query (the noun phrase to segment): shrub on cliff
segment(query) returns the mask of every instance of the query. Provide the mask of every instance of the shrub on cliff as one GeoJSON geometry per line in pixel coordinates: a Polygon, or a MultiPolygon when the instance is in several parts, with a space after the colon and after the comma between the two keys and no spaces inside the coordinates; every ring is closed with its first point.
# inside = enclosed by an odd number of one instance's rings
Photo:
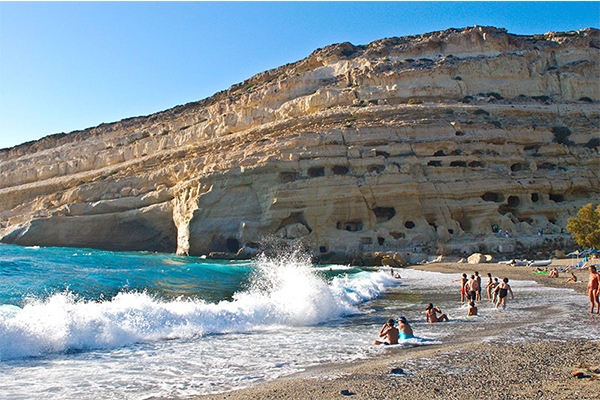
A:
{"type": "Polygon", "coordinates": [[[600,251],[600,204],[594,208],[593,204],[589,203],[579,210],[577,216],[568,219],[566,228],[573,236],[576,243],[583,248],[592,248],[600,251]]]}

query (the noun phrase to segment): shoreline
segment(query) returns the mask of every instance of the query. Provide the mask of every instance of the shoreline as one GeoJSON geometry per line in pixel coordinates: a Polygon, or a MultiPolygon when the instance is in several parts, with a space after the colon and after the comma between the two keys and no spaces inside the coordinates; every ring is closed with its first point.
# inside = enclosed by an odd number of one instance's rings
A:
{"type": "MultiPolygon", "coordinates": [[[[315,366],[298,373],[238,390],[216,394],[194,396],[195,399],[223,400],[266,399],[331,399],[348,397],[354,399],[390,399],[407,398],[414,400],[474,398],[499,399],[511,398],[518,399],[542,398],[563,399],[571,398],[586,399],[597,398],[600,388],[600,341],[573,340],[561,341],[540,341],[535,343],[513,344],[486,344],[466,337],[449,344],[439,344],[423,347],[404,348],[400,351],[390,351],[379,358],[342,364],[328,364],[315,366]]],[[[534,281],[543,286],[570,289],[585,295],[589,273],[588,269],[572,270],[579,280],[575,283],[563,283],[571,275],[561,272],[558,279],[534,273],[534,267],[520,267],[504,264],[429,263],[407,267],[413,269],[445,273],[472,273],[477,270],[482,277],[482,285],[486,284],[488,271],[494,277],[534,281]]],[[[571,260],[554,260],[549,267],[568,268],[575,263],[571,260]]],[[[592,316],[599,324],[600,316],[592,316]]],[[[587,303],[582,312],[588,313],[587,303]]]]}

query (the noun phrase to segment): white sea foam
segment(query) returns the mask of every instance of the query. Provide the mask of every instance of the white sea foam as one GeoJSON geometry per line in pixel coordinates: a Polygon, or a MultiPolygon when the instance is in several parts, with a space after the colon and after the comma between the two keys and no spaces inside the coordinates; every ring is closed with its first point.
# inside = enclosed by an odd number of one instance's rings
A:
{"type": "Polygon", "coordinates": [[[309,326],[357,312],[356,306],[381,295],[387,287],[398,282],[384,273],[360,273],[350,276],[339,276],[328,282],[313,269],[310,260],[297,256],[292,259],[271,260],[265,259],[260,260],[248,288],[235,294],[232,301],[222,301],[216,304],[192,299],[162,300],[144,293],[134,293],[123,292],[109,300],[100,301],[84,300],[68,292],[55,294],[45,299],[31,299],[22,309],[7,307],[0,308],[0,360],[19,358],[55,353],[117,348],[135,343],[178,338],[190,338],[211,334],[236,333],[272,328],[278,326],[309,326]]]}

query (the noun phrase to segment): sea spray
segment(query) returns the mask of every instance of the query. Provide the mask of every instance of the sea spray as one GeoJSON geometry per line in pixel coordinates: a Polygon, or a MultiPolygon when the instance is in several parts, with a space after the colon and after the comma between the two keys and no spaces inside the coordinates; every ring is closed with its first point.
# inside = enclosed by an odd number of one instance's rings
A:
{"type": "Polygon", "coordinates": [[[358,312],[356,306],[379,296],[390,286],[399,283],[384,272],[370,273],[357,270],[343,273],[327,280],[322,272],[313,266],[308,256],[298,251],[284,256],[272,257],[260,256],[254,263],[254,271],[231,300],[222,300],[216,303],[193,297],[165,298],[144,292],[122,290],[110,299],[88,299],[69,291],[55,293],[46,298],[36,297],[27,299],[22,309],[13,307],[8,311],[0,312],[0,360],[43,355],[51,353],[77,352],[95,349],[111,349],[138,343],[170,339],[199,337],[210,334],[236,333],[269,329],[281,326],[302,326],[313,325],[358,312]]]}

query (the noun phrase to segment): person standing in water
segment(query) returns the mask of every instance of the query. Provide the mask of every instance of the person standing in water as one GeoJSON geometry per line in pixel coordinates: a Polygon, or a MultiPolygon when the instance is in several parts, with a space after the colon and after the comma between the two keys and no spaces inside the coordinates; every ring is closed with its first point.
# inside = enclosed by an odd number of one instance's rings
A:
{"type": "Polygon", "coordinates": [[[475,271],[475,278],[478,284],[477,294],[476,297],[477,297],[476,300],[479,301],[481,300],[481,276],[480,276],[478,271],[475,271]]]}
{"type": "Polygon", "coordinates": [[[595,313],[600,314],[600,274],[598,274],[595,264],[589,267],[590,274],[587,289],[589,295],[590,303],[590,313],[594,313],[594,306],[596,305],[597,312],[595,313]]]}
{"type": "Polygon", "coordinates": [[[467,293],[467,297],[469,301],[475,301],[477,297],[480,287],[475,275],[471,275],[470,279],[469,280],[465,285],[465,289],[467,293]]]}
{"type": "Polygon", "coordinates": [[[398,344],[399,334],[399,330],[394,326],[395,322],[393,318],[390,318],[387,322],[381,329],[379,335],[380,339],[386,337],[384,341],[375,340],[374,343],[376,345],[382,345],[380,344],[389,345],[398,344]]]}
{"type": "Polygon", "coordinates": [[[499,308],[500,305],[502,305],[502,309],[505,309],[506,305],[506,301],[509,292],[511,294],[511,298],[514,299],[514,295],[510,286],[508,283],[509,279],[505,277],[499,285],[497,286],[498,290],[498,299],[496,304],[496,308],[499,308]]]}
{"type": "Polygon", "coordinates": [[[438,307],[434,307],[432,303],[429,303],[428,307],[426,309],[426,322],[432,323],[448,321],[449,320],[446,314],[442,313],[441,309],[438,307]],[[439,312],[440,316],[437,315],[439,312]]]}
{"type": "Polygon", "coordinates": [[[467,300],[467,296],[466,285],[468,280],[467,278],[467,274],[463,273],[461,278],[453,280],[453,282],[457,282],[460,281],[461,283],[460,291],[461,299],[461,303],[463,303],[467,300]]]}
{"type": "Polygon", "coordinates": [[[490,299],[491,301],[492,297],[493,281],[492,274],[488,272],[487,274],[488,280],[488,282],[486,286],[488,298],[489,301],[490,299]]]}

